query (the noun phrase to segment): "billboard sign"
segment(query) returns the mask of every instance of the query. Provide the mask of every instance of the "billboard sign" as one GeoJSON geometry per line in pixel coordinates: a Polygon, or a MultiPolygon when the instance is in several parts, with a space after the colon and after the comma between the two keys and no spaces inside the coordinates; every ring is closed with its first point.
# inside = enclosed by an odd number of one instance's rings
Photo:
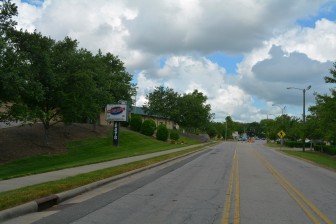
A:
{"type": "Polygon", "coordinates": [[[128,119],[127,109],[127,105],[125,104],[108,104],[106,107],[106,120],[109,121],[127,121],[128,119]]]}

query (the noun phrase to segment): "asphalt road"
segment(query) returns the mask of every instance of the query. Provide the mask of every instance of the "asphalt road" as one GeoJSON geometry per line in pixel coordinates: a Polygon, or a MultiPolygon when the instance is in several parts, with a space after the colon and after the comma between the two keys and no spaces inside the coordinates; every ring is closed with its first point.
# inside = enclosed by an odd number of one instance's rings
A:
{"type": "Polygon", "coordinates": [[[287,156],[264,147],[258,143],[241,143],[229,142],[219,144],[204,152],[193,156],[187,159],[168,164],[108,185],[72,199],[47,211],[41,212],[12,220],[7,223],[74,223],[78,224],[99,223],[147,223],[243,223],[273,223],[336,223],[336,173],[287,156]]]}

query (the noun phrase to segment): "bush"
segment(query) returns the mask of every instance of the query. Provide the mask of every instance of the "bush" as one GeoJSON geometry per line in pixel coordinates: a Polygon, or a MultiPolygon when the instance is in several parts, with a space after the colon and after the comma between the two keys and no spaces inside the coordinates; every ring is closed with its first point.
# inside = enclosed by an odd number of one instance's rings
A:
{"type": "Polygon", "coordinates": [[[122,121],[121,123],[120,121],[120,125],[123,127],[127,127],[131,124],[130,123],[126,121],[122,121]]]}
{"type": "MultiPolygon", "coordinates": [[[[284,141],[284,145],[291,148],[299,148],[303,147],[303,144],[300,140],[299,142],[295,141],[284,141]]],[[[305,147],[310,147],[310,143],[305,143],[305,147]]]]}
{"type": "Polygon", "coordinates": [[[158,126],[156,136],[157,139],[163,141],[167,141],[169,134],[169,132],[166,126],[162,124],[158,126]]]}
{"type": "Polygon", "coordinates": [[[217,133],[216,129],[214,127],[210,127],[207,131],[208,136],[209,134],[210,139],[214,138],[215,136],[216,138],[217,133]]]}
{"type": "Polygon", "coordinates": [[[132,115],[130,122],[131,128],[131,130],[135,131],[140,132],[142,125],[142,117],[138,115],[132,115]]]}
{"type": "Polygon", "coordinates": [[[323,153],[326,153],[330,155],[336,155],[336,146],[332,146],[322,145],[323,146],[319,145],[316,145],[314,148],[315,151],[321,151],[321,149],[323,153]]]}
{"type": "Polygon", "coordinates": [[[141,133],[148,136],[152,136],[154,133],[156,128],[156,124],[154,120],[150,119],[144,121],[141,127],[141,133]]]}
{"type": "Polygon", "coordinates": [[[180,137],[178,131],[176,130],[171,130],[170,135],[170,139],[174,141],[178,141],[179,137],[180,137]]]}

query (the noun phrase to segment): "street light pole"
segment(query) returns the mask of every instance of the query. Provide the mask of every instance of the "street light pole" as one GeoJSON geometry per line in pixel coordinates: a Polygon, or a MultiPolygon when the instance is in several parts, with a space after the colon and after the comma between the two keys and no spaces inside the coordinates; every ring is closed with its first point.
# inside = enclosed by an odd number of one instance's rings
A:
{"type": "Polygon", "coordinates": [[[305,146],[306,130],[306,125],[305,108],[305,97],[306,91],[310,89],[311,87],[311,85],[308,86],[308,87],[304,89],[293,87],[287,87],[287,89],[297,89],[302,91],[303,93],[303,115],[302,113],[303,119],[303,145],[302,150],[303,148],[303,152],[305,152],[305,146]]]}

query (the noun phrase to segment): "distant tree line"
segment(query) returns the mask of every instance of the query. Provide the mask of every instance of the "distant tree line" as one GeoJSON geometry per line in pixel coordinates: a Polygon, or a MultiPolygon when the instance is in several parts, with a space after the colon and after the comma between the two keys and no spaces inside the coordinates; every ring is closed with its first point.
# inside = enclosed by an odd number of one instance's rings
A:
{"type": "Polygon", "coordinates": [[[225,135],[228,139],[232,138],[232,133],[238,131],[239,134],[246,133],[248,137],[254,137],[265,138],[271,140],[275,140],[279,139],[278,133],[282,130],[286,133],[285,139],[289,144],[298,147],[303,145],[302,140],[305,137],[311,141],[306,143],[307,147],[312,146],[317,150],[321,150],[329,153],[330,154],[336,155],[336,117],[335,113],[336,109],[336,89],[335,85],[336,81],[336,62],[330,70],[330,75],[324,78],[326,83],[334,84],[330,89],[330,94],[322,95],[314,92],[316,104],[308,108],[311,114],[307,116],[305,125],[303,125],[302,118],[288,116],[286,113],[273,119],[264,119],[259,122],[246,123],[234,122],[229,115],[224,122],[212,122],[208,123],[207,130],[209,136],[214,137],[225,138],[225,135]],[[324,142],[329,142],[331,146],[322,146],[324,142]],[[299,144],[292,144],[293,141],[299,144]]]}

